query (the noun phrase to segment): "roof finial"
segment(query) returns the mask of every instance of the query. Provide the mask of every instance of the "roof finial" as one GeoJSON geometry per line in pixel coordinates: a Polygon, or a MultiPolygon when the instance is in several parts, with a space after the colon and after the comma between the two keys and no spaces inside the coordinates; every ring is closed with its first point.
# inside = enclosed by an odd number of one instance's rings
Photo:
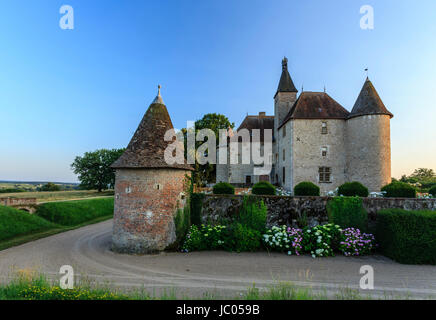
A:
{"type": "Polygon", "coordinates": [[[367,77],[367,80],[369,80],[369,74],[368,70],[370,69],[366,68],[365,69],[367,77]]]}
{"type": "Polygon", "coordinates": [[[326,86],[324,84],[324,93],[326,93],[326,86]]]}
{"type": "Polygon", "coordinates": [[[162,99],[160,91],[161,87],[160,83],[158,86],[158,93],[156,97],[153,101],[152,103],[158,103],[164,105],[163,99],[162,99]]]}
{"type": "Polygon", "coordinates": [[[282,61],[282,67],[285,71],[285,68],[287,71],[287,67],[288,59],[286,57],[285,55],[282,61]]]}

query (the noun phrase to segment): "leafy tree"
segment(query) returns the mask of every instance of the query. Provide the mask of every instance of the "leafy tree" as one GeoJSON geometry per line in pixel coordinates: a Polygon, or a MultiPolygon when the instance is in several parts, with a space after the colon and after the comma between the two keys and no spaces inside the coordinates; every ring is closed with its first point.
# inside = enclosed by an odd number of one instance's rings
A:
{"type": "Polygon", "coordinates": [[[415,169],[413,173],[412,173],[410,177],[419,179],[420,180],[425,180],[433,178],[435,178],[436,176],[433,170],[434,169],[420,168],[419,169],[415,169]]]}
{"type": "Polygon", "coordinates": [[[113,188],[115,183],[115,171],[109,166],[121,156],[125,149],[114,149],[110,150],[106,149],[101,149],[93,152],[87,152],[82,156],[77,156],[71,166],[75,174],[77,174],[80,182],[80,187],[83,189],[96,189],[100,192],[109,188],[113,188]]]}
{"type": "MultiPolygon", "coordinates": [[[[228,118],[221,114],[214,113],[210,113],[205,115],[200,119],[195,122],[195,131],[196,135],[200,129],[208,129],[212,130],[215,134],[216,138],[216,144],[218,147],[219,139],[219,130],[222,129],[234,128],[235,124],[230,122],[228,118]]],[[[194,169],[193,176],[193,180],[196,185],[202,185],[206,183],[210,183],[215,182],[216,176],[216,165],[208,163],[209,164],[202,165],[196,162],[193,166],[195,170],[194,169]]],[[[187,142],[186,137],[187,131],[185,128],[181,130],[185,136],[185,156],[186,158],[187,146],[187,142]]],[[[207,141],[196,141],[196,149],[207,141]]]]}
{"type": "Polygon", "coordinates": [[[55,184],[51,182],[46,183],[48,184],[43,185],[40,189],[40,191],[60,191],[61,189],[61,187],[60,186],[55,184]]]}

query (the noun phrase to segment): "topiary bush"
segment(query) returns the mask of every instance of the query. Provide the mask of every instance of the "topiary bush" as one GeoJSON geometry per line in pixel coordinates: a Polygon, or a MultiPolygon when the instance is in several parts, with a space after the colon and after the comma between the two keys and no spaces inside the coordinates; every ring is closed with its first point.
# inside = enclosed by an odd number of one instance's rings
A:
{"type": "Polygon", "coordinates": [[[252,188],[252,194],[259,195],[275,195],[276,193],[276,189],[271,183],[264,181],[263,181],[256,183],[252,188]]]}
{"type": "Polygon", "coordinates": [[[294,187],[294,195],[297,196],[319,196],[320,194],[320,189],[318,186],[311,182],[301,182],[294,187]]]}
{"type": "Polygon", "coordinates": [[[369,192],[367,188],[362,184],[359,182],[354,181],[356,182],[348,182],[341,185],[338,189],[338,195],[349,196],[369,197],[368,196],[369,192]]]}
{"type": "Polygon", "coordinates": [[[416,198],[416,189],[412,186],[407,183],[396,181],[384,186],[381,190],[382,192],[386,192],[384,197],[390,197],[390,198],[394,197],[401,198],[416,198]]]}
{"type": "Polygon", "coordinates": [[[235,188],[230,183],[224,182],[220,182],[216,184],[215,184],[213,188],[213,194],[235,194],[235,188]]]}
{"type": "Polygon", "coordinates": [[[368,215],[366,211],[363,207],[363,203],[361,197],[335,197],[327,202],[327,211],[330,223],[336,224],[343,228],[357,228],[366,232],[368,223],[368,215]]]}
{"type": "Polygon", "coordinates": [[[435,199],[436,197],[436,185],[435,185],[429,189],[429,194],[431,194],[435,199]]]}
{"type": "Polygon", "coordinates": [[[376,232],[376,236],[381,252],[388,257],[398,262],[408,264],[436,264],[436,212],[430,211],[410,211],[399,209],[386,209],[378,212],[377,217],[376,232]]]}

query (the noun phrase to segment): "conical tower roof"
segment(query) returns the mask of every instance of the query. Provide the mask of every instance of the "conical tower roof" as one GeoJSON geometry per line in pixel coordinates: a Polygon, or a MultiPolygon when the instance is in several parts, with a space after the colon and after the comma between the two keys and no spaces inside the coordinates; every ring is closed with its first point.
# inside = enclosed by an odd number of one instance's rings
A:
{"type": "Polygon", "coordinates": [[[389,112],[382,101],[377,92],[371,81],[367,78],[360,93],[350,114],[349,118],[366,115],[373,115],[380,114],[389,115],[392,119],[393,113],[389,112]]]}
{"type": "Polygon", "coordinates": [[[173,125],[165,105],[160,94],[160,85],[159,91],[157,96],[149,107],[138,127],[125,151],[119,159],[112,164],[111,168],[171,168],[178,169],[193,170],[191,166],[187,164],[167,164],[164,157],[164,153],[167,146],[173,142],[164,140],[165,133],[169,130],[173,129],[173,125]]]}
{"type": "Polygon", "coordinates": [[[298,92],[298,90],[296,89],[288,70],[288,60],[285,56],[282,62],[282,72],[279,84],[276,95],[280,92],[298,92]]]}

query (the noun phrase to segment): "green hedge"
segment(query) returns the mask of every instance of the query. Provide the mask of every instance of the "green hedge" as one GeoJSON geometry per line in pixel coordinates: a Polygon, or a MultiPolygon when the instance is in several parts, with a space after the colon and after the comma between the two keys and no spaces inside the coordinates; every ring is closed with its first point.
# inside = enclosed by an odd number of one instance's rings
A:
{"type": "Polygon", "coordinates": [[[85,200],[58,202],[46,203],[39,206],[36,212],[37,215],[47,220],[61,225],[70,226],[78,225],[78,224],[104,216],[112,215],[114,210],[114,199],[112,198],[106,198],[85,200]]]}
{"type": "Polygon", "coordinates": [[[329,218],[329,222],[339,225],[342,228],[357,228],[363,231],[367,231],[368,219],[368,215],[366,211],[363,207],[363,203],[361,197],[336,197],[328,201],[327,206],[327,211],[329,218]]]}
{"type": "Polygon", "coordinates": [[[436,212],[432,211],[410,211],[399,209],[386,209],[378,212],[377,216],[376,231],[376,237],[379,244],[379,248],[383,254],[392,259],[401,263],[410,264],[436,264],[436,212]]]}
{"type": "Polygon", "coordinates": [[[338,195],[348,196],[352,196],[367,197],[369,193],[368,188],[359,182],[353,181],[355,182],[348,182],[341,185],[338,189],[338,195]]]}
{"type": "Polygon", "coordinates": [[[201,225],[201,215],[203,204],[203,200],[206,194],[202,193],[192,193],[191,196],[190,200],[191,212],[191,224],[199,226],[201,225]]]}
{"type": "Polygon", "coordinates": [[[235,194],[235,188],[229,183],[225,182],[221,182],[216,184],[213,186],[213,193],[216,194],[235,194]]]}
{"type": "Polygon", "coordinates": [[[275,195],[276,193],[276,189],[271,183],[264,181],[263,181],[256,183],[252,188],[252,194],[259,195],[275,195]]]}
{"type": "Polygon", "coordinates": [[[316,185],[311,182],[301,182],[294,187],[294,195],[297,196],[319,196],[320,194],[320,188],[316,185]]]}
{"type": "Polygon", "coordinates": [[[383,187],[381,190],[382,191],[386,192],[385,197],[396,198],[415,198],[416,196],[416,189],[412,186],[407,183],[396,181],[395,181],[383,187]]]}
{"type": "Polygon", "coordinates": [[[35,215],[30,214],[26,212],[9,207],[4,206],[0,206],[0,240],[4,240],[12,238],[18,236],[28,234],[35,232],[42,231],[54,228],[55,225],[44,219],[35,215]]]}

